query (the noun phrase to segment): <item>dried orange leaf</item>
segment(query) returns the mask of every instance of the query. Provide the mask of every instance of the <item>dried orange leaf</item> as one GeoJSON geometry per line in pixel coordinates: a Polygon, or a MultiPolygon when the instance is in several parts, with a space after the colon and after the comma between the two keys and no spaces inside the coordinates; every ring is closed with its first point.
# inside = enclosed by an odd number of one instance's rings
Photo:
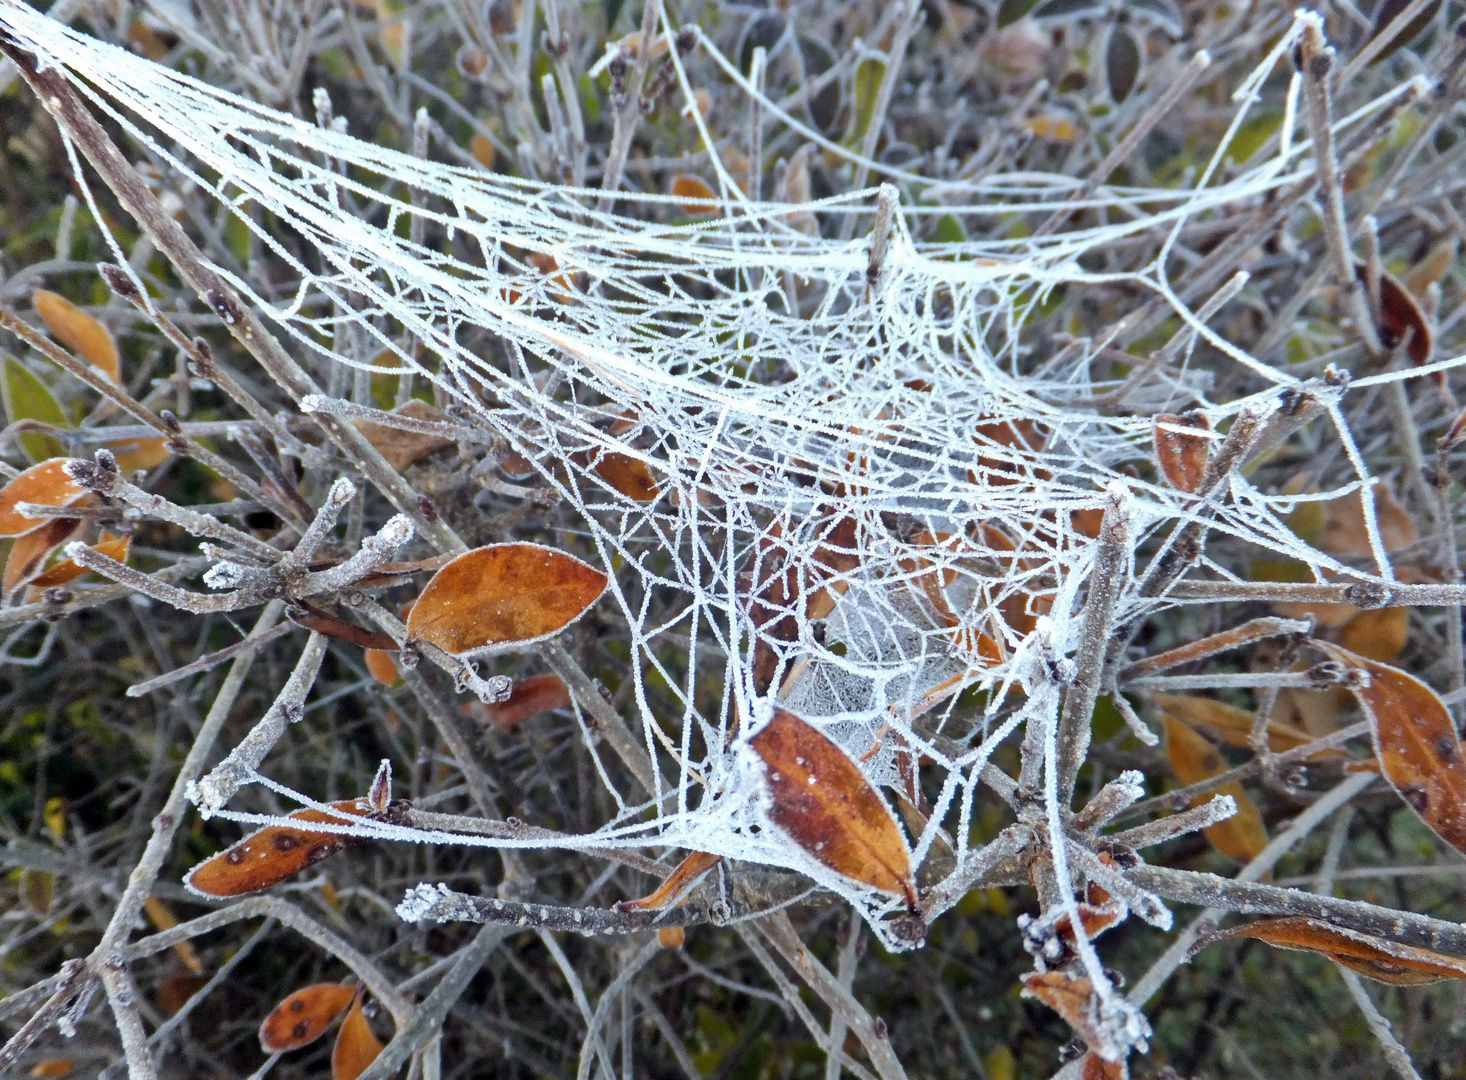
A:
{"type": "Polygon", "coordinates": [[[1108,1061],[1093,1051],[1088,1051],[1084,1056],[1081,1066],[1080,1080],[1128,1080],[1129,1075],[1128,1064],[1124,1061],[1108,1061]]]}
{"type": "Polygon", "coordinates": [[[685,942],[685,929],[681,925],[673,927],[663,927],[658,929],[658,940],[661,947],[671,949],[681,949],[685,942]]]}
{"type": "MultiPolygon", "coordinates": [[[[41,589],[50,588],[65,584],[88,572],[86,568],[69,558],[58,562],[30,580],[29,583],[32,588],[41,589]]],[[[106,538],[104,533],[104,539],[93,546],[94,551],[126,564],[130,553],[131,535],[118,538],[106,538]]]]}
{"type": "MultiPolygon", "coordinates": [[[[409,466],[453,445],[453,440],[442,436],[406,430],[367,420],[357,420],[353,422],[361,433],[382,455],[394,469],[401,471],[409,466]]],[[[395,409],[393,413],[412,419],[428,421],[442,419],[441,414],[425,401],[413,399],[395,409]]]]}
{"type": "Polygon", "coordinates": [[[683,212],[692,215],[710,214],[716,211],[716,194],[708,184],[696,175],[680,174],[673,178],[670,188],[670,194],[676,198],[683,212]]]}
{"type": "Polygon", "coordinates": [[[486,170],[492,170],[496,157],[496,149],[493,142],[485,135],[476,132],[471,138],[469,148],[472,155],[479,164],[486,170]]]}
{"type": "Polygon", "coordinates": [[[768,813],[774,824],[816,860],[840,874],[883,891],[900,894],[912,908],[917,900],[905,837],[884,800],[847,753],[817,729],[789,711],[776,707],[770,721],[748,741],[764,763],[770,799],[768,813]]]}
{"type": "MultiPolygon", "coordinates": [[[[1214,732],[1223,741],[1229,745],[1245,749],[1250,747],[1250,736],[1254,718],[1251,712],[1215,699],[1200,696],[1157,693],[1150,694],[1155,703],[1163,712],[1193,728],[1202,727],[1214,732]]],[[[1274,721],[1268,725],[1268,739],[1270,748],[1276,752],[1290,750],[1312,741],[1313,737],[1309,732],[1274,721]]]]}
{"type": "Polygon", "coordinates": [[[35,310],[55,338],[106,375],[115,383],[119,382],[120,367],[118,349],[111,333],[107,327],[60,295],[43,289],[33,289],[32,299],[35,310]]]}
{"type": "Polygon", "coordinates": [[[1199,948],[1216,940],[1236,938],[1253,938],[1281,948],[1320,953],[1368,978],[1397,985],[1416,985],[1448,979],[1466,979],[1466,960],[1387,940],[1306,916],[1287,916],[1248,923],[1213,934],[1194,948],[1199,948]]]}
{"type": "MultiPolygon", "coordinates": [[[[184,883],[191,890],[207,897],[231,897],[260,891],[293,877],[316,863],[361,841],[359,837],[278,826],[268,826],[195,867],[185,876],[184,883]]],[[[291,820],[311,823],[348,824],[350,816],[369,816],[372,808],[363,800],[347,800],[330,804],[340,815],[332,815],[308,807],[288,815],[291,820]]]]}
{"type": "MultiPolygon", "coordinates": [[[[148,896],[144,902],[144,909],[151,922],[161,931],[172,929],[179,924],[179,920],[165,902],[155,896],[148,896]]],[[[196,975],[203,973],[203,967],[191,942],[186,940],[174,946],[174,952],[189,971],[196,975]]]]}
{"type": "Polygon", "coordinates": [[[76,484],[65,472],[65,467],[71,459],[53,458],[26,469],[0,489],[0,537],[16,537],[41,528],[53,519],[29,517],[21,514],[14,509],[20,502],[57,507],[71,506],[86,496],[87,492],[76,484]]]}
{"type": "Polygon", "coordinates": [[[441,568],[421,593],[407,621],[408,639],[427,641],[453,654],[469,654],[501,645],[527,643],[553,635],[578,619],[603,593],[609,581],[606,575],[567,553],[531,543],[507,543],[482,547],[461,555],[441,568]]]}
{"type": "Polygon", "coordinates": [[[332,1055],[332,1080],[356,1080],[366,1070],[382,1051],[383,1045],[372,1030],[363,1012],[360,994],[354,1001],[339,1031],[332,1055]]]}
{"type": "Polygon", "coordinates": [[[1090,1019],[1097,1012],[1090,1006],[1094,987],[1088,978],[1072,976],[1061,971],[1029,972],[1023,976],[1023,995],[1037,999],[1058,1013],[1081,1037],[1089,1045],[1095,1045],[1098,1039],[1090,1019]]]}
{"type": "Polygon", "coordinates": [[[161,437],[144,437],[119,441],[108,445],[116,457],[119,472],[126,476],[139,471],[147,471],[160,464],[169,457],[171,453],[167,440],[161,437]]]}
{"type": "Polygon", "coordinates": [[[73,1070],[74,1064],[72,1059],[66,1058],[59,1059],[43,1059],[32,1066],[27,1075],[35,1078],[57,1078],[66,1076],[73,1070]]]}
{"type": "Polygon", "coordinates": [[[1171,485],[1182,492],[1193,493],[1200,487],[1206,471],[1210,447],[1210,424],[1202,412],[1195,411],[1184,414],[1162,414],[1155,417],[1153,424],[1154,451],[1161,470],[1171,485]]]}
{"type": "Polygon", "coordinates": [[[654,892],[640,899],[620,902],[617,907],[622,910],[658,910],[678,903],[692,885],[719,862],[722,857],[703,852],[694,851],[681,862],[654,892]]]}
{"type": "Polygon", "coordinates": [[[1377,661],[1389,661],[1401,652],[1408,640],[1409,624],[1409,610],[1403,606],[1362,611],[1345,624],[1339,635],[1340,644],[1349,651],[1377,661]]]}
{"type": "MultiPolygon", "coordinates": [[[[1203,829],[1204,835],[1222,853],[1242,863],[1248,863],[1267,846],[1267,835],[1260,814],[1239,783],[1231,782],[1192,800],[1192,807],[1208,802],[1217,794],[1231,795],[1237,802],[1237,813],[1231,818],[1203,829]]],[[[1226,764],[1210,742],[1179,721],[1163,713],[1168,757],[1173,773],[1180,784],[1186,786],[1201,782],[1226,771],[1226,764]]]]}
{"type": "Polygon", "coordinates": [[[557,675],[545,674],[515,680],[510,696],[506,701],[486,705],[478,702],[469,702],[470,715],[501,728],[512,727],[539,713],[568,706],[572,700],[565,683],[557,675]]]}
{"type": "Polygon", "coordinates": [[[1434,690],[1420,680],[1396,668],[1350,652],[1328,642],[1316,641],[1311,643],[1335,661],[1368,675],[1368,680],[1354,680],[1349,684],[1370,721],[1375,750],[1385,776],[1412,809],[1446,842],[1466,853],[1466,756],[1449,711],[1434,690]]]}
{"type": "Polygon", "coordinates": [[[371,675],[381,684],[387,686],[393,685],[399,677],[399,672],[395,660],[390,652],[383,650],[369,648],[364,650],[366,667],[371,675]]]}
{"type": "Polygon", "coordinates": [[[648,465],[641,459],[617,452],[606,452],[601,455],[595,466],[595,473],[612,489],[637,502],[652,502],[658,498],[660,491],[648,465]]]}
{"type": "Polygon", "coordinates": [[[18,537],[13,542],[5,566],[3,581],[3,598],[7,603],[17,589],[34,578],[48,557],[62,544],[71,538],[81,523],[77,519],[63,518],[53,518],[48,520],[45,526],[18,537]]]}
{"type": "MultiPolygon", "coordinates": [[[[1322,550],[1332,554],[1368,557],[1372,554],[1368,536],[1362,493],[1358,490],[1324,504],[1325,516],[1323,531],[1318,545],[1322,550]]],[[[1419,539],[1418,531],[1412,519],[1383,481],[1376,481],[1372,488],[1373,503],[1382,543],[1387,551],[1392,552],[1413,544],[1419,539]]]]}
{"type": "Polygon", "coordinates": [[[357,998],[357,987],[334,983],[324,983],[308,986],[291,994],[277,1005],[261,1024],[259,1034],[261,1046],[268,1053],[294,1050],[318,1039],[357,998]]]}

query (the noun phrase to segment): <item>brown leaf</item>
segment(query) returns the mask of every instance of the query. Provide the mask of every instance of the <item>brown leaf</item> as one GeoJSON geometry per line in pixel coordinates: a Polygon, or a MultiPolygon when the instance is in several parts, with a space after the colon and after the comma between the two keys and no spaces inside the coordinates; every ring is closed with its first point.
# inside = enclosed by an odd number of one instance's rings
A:
{"type": "MultiPolygon", "coordinates": [[[[33,578],[28,583],[33,589],[44,589],[66,584],[88,572],[86,568],[69,558],[58,562],[33,578]]],[[[102,539],[92,546],[92,550],[109,557],[119,562],[126,563],[130,553],[131,535],[113,538],[104,533],[102,539]]]]}
{"type": "MultiPolygon", "coordinates": [[[[442,436],[404,430],[372,421],[358,419],[353,422],[361,433],[382,455],[394,469],[400,471],[417,462],[453,445],[453,440],[442,436]]],[[[426,402],[413,398],[392,411],[396,414],[419,420],[442,420],[441,414],[426,402]]]]}
{"type": "MultiPolygon", "coordinates": [[[[172,929],[179,924],[179,920],[165,902],[155,896],[148,896],[144,902],[144,909],[151,922],[161,931],[172,929]]],[[[195,975],[202,974],[204,968],[191,942],[186,940],[174,946],[173,950],[185,967],[195,975]]]]}
{"type": "Polygon", "coordinates": [[[905,837],[884,801],[853,760],[834,741],[794,714],[776,706],[772,719],[749,741],[765,764],[770,797],[769,815],[774,824],[814,858],[839,874],[884,891],[901,894],[913,910],[917,900],[905,837]]]}
{"type": "Polygon", "coordinates": [[[1081,1080],[1128,1080],[1129,1075],[1128,1066],[1125,1061],[1108,1061],[1093,1051],[1087,1051],[1081,1064],[1081,1080]]]}
{"type": "Polygon", "coordinates": [[[31,1078],[58,1078],[67,1076],[74,1067],[73,1060],[68,1058],[55,1058],[53,1059],[43,1059],[32,1066],[28,1073],[31,1078]]]}
{"type": "MultiPolygon", "coordinates": [[[[1250,739],[1254,716],[1251,712],[1215,699],[1199,696],[1170,694],[1157,692],[1150,695],[1157,706],[1166,714],[1194,728],[1203,727],[1213,732],[1228,745],[1246,749],[1251,747],[1250,739]]],[[[1275,721],[1268,724],[1268,740],[1270,748],[1277,753],[1290,750],[1312,741],[1310,733],[1275,721]]]]}
{"type": "MultiPolygon", "coordinates": [[[[1239,783],[1234,781],[1192,800],[1192,807],[1209,802],[1215,794],[1231,795],[1237,802],[1237,813],[1231,818],[1208,827],[1202,831],[1209,841],[1222,853],[1242,863],[1248,863],[1267,846],[1267,835],[1260,814],[1239,783]]],[[[1166,735],[1167,753],[1173,773],[1181,786],[1191,786],[1226,771],[1226,764],[1211,743],[1179,721],[1163,713],[1166,735]]]]}
{"type": "Polygon", "coordinates": [[[508,700],[492,704],[485,704],[475,701],[468,704],[469,714],[480,721],[491,723],[500,728],[512,727],[540,713],[568,706],[571,702],[571,696],[563,680],[551,673],[515,680],[508,700]]]}
{"type": "Polygon", "coordinates": [[[136,472],[149,470],[160,464],[171,455],[167,439],[160,437],[141,437],[134,439],[128,439],[108,444],[108,448],[115,454],[119,472],[124,476],[128,476],[136,472]]]}
{"type": "Polygon", "coordinates": [[[105,326],[60,295],[43,289],[32,289],[32,299],[35,310],[55,338],[106,375],[114,384],[120,380],[120,366],[118,350],[111,333],[105,326]]]}
{"type": "MultiPolygon", "coordinates": [[[[1434,0],[1426,4],[1369,62],[1371,66],[1379,63],[1410,42],[1428,27],[1435,18],[1440,8],[1440,0],[1434,0]]],[[[1381,0],[1374,13],[1369,40],[1373,40],[1385,31],[1393,20],[1408,6],[1408,0],[1381,0]]]]}
{"type": "Polygon", "coordinates": [[[399,677],[399,672],[395,660],[390,651],[368,648],[364,650],[365,664],[370,674],[381,684],[385,686],[393,686],[399,677]]]}
{"type": "Polygon", "coordinates": [[[607,588],[609,577],[569,554],[532,543],[506,543],[477,548],[458,557],[439,570],[420,595],[407,621],[407,638],[427,641],[453,654],[468,654],[507,644],[524,644],[551,636],[580,618],[607,588]]]}
{"type": "Polygon", "coordinates": [[[1054,1010],[1077,1032],[1087,1045],[1094,1046],[1099,1040],[1089,1018],[1092,1014],[1091,1001],[1094,987],[1088,978],[1073,976],[1061,971],[1029,972],[1022,977],[1023,996],[1035,998],[1054,1010]]]}
{"type": "Polygon", "coordinates": [[[1403,606],[1362,611],[1342,627],[1339,637],[1340,644],[1349,651],[1377,661],[1389,661],[1401,652],[1408,640],[1409,624],[1409,610],[1403,606]]]}
{"type": "Polygon", "coordinates": [[[1184,414],[1163,414],[1155,416],[1153,424],[1154,452],[1162,473],[1173,487],[1187,493],[1194,493],[1200,486],[1205,475],[1210,449],[1210,425],[1203,412],[1194,411],[1184,414]],[[1207,434],[1189,434],[1188,431],[1199,431],[1207,434]]]}
{"type": "Polygon", "coordinates": [[[1048,430],[1027,418],[1001,421],[989,420],[978,423],[975,428],[975,439],[981,448],[991,448],[989,453],[978,452],[979,470],[969,472],[969,479],[974,483],[985,483],[992,486],[1002,486],[1052,477],[1051,471],[1032,467],[1038,456],[1048,443],[1048,430]],[[990,452],[997,448],[1003,448],[1009,452],[990,452]]]}
{"type": "Polygon", "coordinates": [[[4,569],[2,594],[4,601],[8,602],[17,589],[32,579],[38,573],[48,557],[60,546],[70,540],[81,524],[80,520],[68,518],[47,518],[45,526],[18,537],[13,541],[4,569]]]}
{"type": "Polygon", "coordinates": [[[89,494],[71,479],[64,470],[71,459],[53,458],[31,466],[9,481],[0,491],[0,537],[17,537],[46,526],[51,519],[25,516],[14,510],[18,503],[28,503],[56,507],[72,506],[89,494]]]}
{"type": "MultiPolygon", "coordinates": [[[[1380,278],[1380,321],[1377,328],[1381,344],[1387,349],[1395,349],[1410,333],[1410,340],[1405,352],[1414,364],[1423,365],[1429,362],[1433,349],[1433,332],[1429,321],[1415,299],[1404,285],[1387,272],[1382,272],[1380,278]]],[[[1366,266],[1360,264],[1355,268],[1359,281],[1367,284],[1366,266]]]]}
{"type": "Polygon", "coordinates": [[[1253,938],[1281,948],[1320,953],[1340,964],[1372,979],[1397,985],[1416,985],[1448,979],[1466,979],[1466,961],[1424,949],[1394,942],[1306,916],[1289,916],[1255,921],[1212,934],[1193,947],[1193,951],[1220,939],[1253,938]]]}
{"type": "Polygon", "coordinates": [[[637,502],[653,502],[660,496],[660,488],[646,463],[638,458],[618,452],[603,452],[595,463],[594,472],[612,489],[637,502]]]}
{"type": "Polygon", "coordinates": [[[158,1008],[165,1016],[172,1017],[184,1008],[188,1003],[210,980],[206,975],[184,971],[174,973],[162,979],[154,991],[153,998],[158,1008]]]}
{"type": "Polygon", "coordinates": [[[669,193],[678,200],[678,204],[684,213],[694,216],[716,213],[716,194],[710,186],[699,177],[689,174],[679,174],[672,179],[669,193]]]}
{"type": "Polygon", "coordinates": [[[681,949],[685,942],[685,928],[681,926],[658,928],[658,940],[661,947],[669,949],[681,949]]]}
{"type": "Polygon", "coordinates": [[[620,902],[617,906],[620,910],[658,910],[681,902],[692,885],[720,861],[720,856],[694,850],[681,862],[654,892],[640,899],[620,902]]]}
{"type": "Polygon", "coordinates": [[[1359,656],[1330,643],[1316,640],[1311,643],[1330,658],[1368,676],[1368,680],[1353,680],[1349,684],[1370,721],[1375,750],[1385,776],[1412,809],[1446,842],[1466,853],[1466,756],[1449,711],[1434,690],[1415,677],[1388,665],[1359,656]]]}
{"type": "Polygon", "coordinates": [[[277,1005],[261,1024],[258,1035],[262,1048],[268,1053],[294,1050],[306,1045],[320,1037],[357,998],[357,987],[334,983],[322,983],[308,986],[291,994],[277,1005]]]}
{"type": "Polygon", "coordinates": [[[1453,233],[1439,243],[1419,261],[1406,277],[1404,283],[1407,289],[1418,299],[1423,300],[1431,286],[1441,281],[1456,262],[1459,240],[1453,233]]]}
{"type": "Polygon", "coordinates": [[[400,647],[389,635],[365,628],[300,601],[296,601],[287,611],[287,615],[292,622],[327,636],[353,644],[366,649],[388,652],[398,651],[400,647]]]}
{"type": "Polygon", "coordinates": [[[342,1024],[332,1053],[332,1080],[356,1080],[366,1070],[382,1051],[383,1045],[372,1030],[363,1012],[360,994],[353,1003],[342,1024]]]}
{"type": "MultiPolygon", "coordinates": [[[[1325,522],[1318,546],[1330,554],[1368,557],[1372,554],[1367,531],[1362,492],[1358,490],[1325,503],[1325,522]]],[[[1420,537],[1413,520],[1383,481],[1375,480],[1372,490],[1375,512],[1383,545],[1388,552],[1396,551],[1416,542],[1420,537]]]]}
{"type": "MultiPolygon", "coordinates": [[[[361,841],[360,837],[299,829],[283,826],[267,826],[195,867],[185,876],[184,883],[191,890],[207,897],[231,897],[260,891],[293,877],[313,865],[361,841]]],[[[289,815],[290,819],[309,823],[348,824],[351,816],[371,816],[371,809],[365,801],[353,799],[329,804],[340,814],[334,816],[312,808],[299,810],[289,815]]]]}

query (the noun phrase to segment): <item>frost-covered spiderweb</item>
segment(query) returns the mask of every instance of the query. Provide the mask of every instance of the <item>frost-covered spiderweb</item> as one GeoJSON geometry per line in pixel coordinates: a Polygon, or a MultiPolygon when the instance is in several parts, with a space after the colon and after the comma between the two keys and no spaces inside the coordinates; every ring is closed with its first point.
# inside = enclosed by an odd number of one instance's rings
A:
{"type": "MultiPolygon", "coordinates": [[[[595,211],[596,195],[459,168],[391,151],[229,95],[7,5],[4,25],[175,170],[168,182],[198,185],[231,208],[296,278],[274,303],[250,280],[230,278],[310,366],[412,370],[498,455],[524,458],[578,511],[588,547],[614,578],[607,598],[627,624],[640,736],[665,778],[662,791],[615,793],[620,812],[584,841],[601,846],[680,846],[802,871],[845,896],[876,923],[901,903],[831,872],[768,826],[747,737],[775,699],[837,740],[894,798],[918,755],[934,760],[945,784],[913,846],[918,861],[954,836],[960,865],[979,775],[995,744],[1023,720],[1053,722],[1053,668],[1075,650],[1084,585],[1094,559],[1093,521],[1112,491],[1123,492],[1137,537],[1197,511],[1183,493],[1124,474],[1119,466],[1149,452],[1150,415],[1116,419],[1095,409],[1089,349],[1069,349],[1036,373],[1025,364],[1016,330],[1057,285],[1121,279],[1171,300],[1192,331],[1278,387],[1296,382],[1223,341],[1174,298],[1159,266],[1107,277],[1080,269],[1081,254],[1253,201],[1308,174],[1312,158],[1292,136],[1291,106],[1273,157],[1236,178],[1175,191],[1100,189],[1086,203],[1114,207],[1116,224],[1032,240],[915,245],[901,209],[881,221],[869,191],[807,205],[751,204],[726,184],[716,214],[689,223],[665,197],[622,194],[622,216],[595,211]],[[949,732],[942,721],[960,691],[977,686],[997,706],[1009,685],[1024,689],[1028,704],[1002,721],[949,732]],[[827,239],[799,227],[813,215],[861,214],[855,240],[827,239]],[[648,678],[671,687],[680,715],[653,709],[644,690],[648,678]]],[[[1280,520],[1292,503],[1234,478],[1218,499],[1213,527],[1306,563],[1318,575],[1343,568],[1296,538],[1280,520]]],[[[990,214],[1064,208],[1073,180],[1025,173],[942,187],[943,212],[990,214]]],[[[1216,429],[1249,401],[1208,402],[1205,376],[1159,374],[1129,405],[1140,413],[1199,406],[1216,429]]],[[[1296,26],[1239,92],[1238,117],[1295,40],[1296,26]]],[[[1125,586],[1120,609],[1128,618],[1152,603],[1125,586]]],[[[927,191],[927,180],[896,173],[907,193],[927,191]]],[[[734,82],[742,76],[704,44],[734,82]]]]}

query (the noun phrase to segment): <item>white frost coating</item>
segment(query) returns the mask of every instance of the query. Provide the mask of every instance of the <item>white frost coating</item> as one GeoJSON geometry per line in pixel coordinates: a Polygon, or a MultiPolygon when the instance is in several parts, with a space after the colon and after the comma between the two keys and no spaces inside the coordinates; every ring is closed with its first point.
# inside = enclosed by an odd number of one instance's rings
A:
{"type": "Polygon", "coordinates": [[[239,564],[225,561],[215,564],[207,569],[202,577],[204,584],[214,590],[228,590],[240,587],[245,581],[249,569],[239,564]]]}
{"type": "MultiPolygon", "coordinates": [[[[575,846],[683,847],[810,872],[877,923],[901,904],[820,867],[763,824],[761,785],[750,781],[744,737],[764,710],[750,679],[750,639],[772,623],[750,617],[749,584],[787,578],[805,591],[786,607],[797,640],[775,640],[782,703],[836,739],[878,785],[899,783],[901,751],[931,759],[944,777],[939,815],[911,849],[923,858],[941,825],[964,844],[992,729],[947,727],[942,748],[923,738],[957,691],[976,684],[998,703],[1010,685],[1042,698],[1042,683],[1070,667],[1095,546],[1070,513],[1103,509],[1112,482],[1128,493],[1136,537],[1194,512],[1189,495],[1123,474],[1124,463],[1150,454],[1150,412],[1195,403],[1215,427],[1298,380],[1247,355],[1182,309],[1181,322],[1273,389],[1246,401],[1210,401],[1205,376],[1156,374],[1128,403],[1138,416],[1108,417],[1091,404],[1115,384],[1095,385],[1082,349],[1037,375],[1025,374],[1012,328],[1061,285],[1106,280],[1177,303],[1159,261],[1124,274],[1085,274],[1078,257],[1142,234],[1256,207],[1273,191],[1312,175],[1312,147],[1290,137],[1270,160],[1218,183],[1225,144],[1195,189],[1100,188],[1087,203],[1107,203],[1106,225],[1040,238],[922,245],[898,211],[876,290],[867,295],[868,237],[844,242],[791,228],[791,217],[869,211],[870,192],[802,205],[750,204],[732,189],[718,216],[688,225],[651,223],[667,197],[625,194],[632,217],[596,213],[594,197],[393,152],[233,96],[78,34],[23,6],[2,5],[0,25],[118,124],[147,140],[176,183],[238,208],[242,227],[274,219],[315,250],[305,263],[262,232],[258,240],[298,283],[279,308],[224,274],[298,356],[353,365],[323,345],[336,337],[333,311],[354,311],[365,357],[385,350],[462,410],[461,420],[544,468],[541,479],[581,513],[602,567],[620,566],[606,599],[630,625],[635,735],[678,786],[653,812],[616,792],[617,814],[575,846]],[[658,492],[642,503],[617,489],[597,467],[609,452],[646,466],[658,492]],[[674,689],[681,713],[656,717],[641,690],[649,677],[674,689]],[[835,578],[837,603],[816,633],[806,604],[835,578]],[[478,327],[498,336],[507,362],[492,362],[461,332],[478,327]],[[846,524],[855,567],[833,570],[822,559],[846,524]],[[1044,615],[1053,650],[1042,676],[1033,639],[1033,616],[1044,615]],[[1042,446],[1013,438],[1012,421],[1042,425],[1042,446]],[[432,243],[416,247],[401,222],[423,217],[432,243]],[[523,253],[554,256],[562,272],[542,275],[523,253]],[[691,643],[675,671],[665,660],[672,638],[691,643]],[[707,702],[709,673],[724,675],[723,699],[707,702]],[[648,612],[677,611],[676,623],[662,627],[648,612]],[[341,211],[343,188],[362,216],[341,211]],[[434,354],[425,365],[407,339],[434,354]]],[[[1238,476],[1215,498],[1214,528],[1323,573],[1348,569],[1298,538],[1282,520],[1298,497],[1265,495],[1238,476]]],[[[941,212],[999,214],[1065,207],[1073,178],[1027,173],[968,183],[941,179],[941,212]]],[[[1298,23],[1240,90],[1234,133],[1297,35],[1298,23]]],[[[409,535],[395,519],[353,558],[367,562],[409,535]]],[[[1106,1022],[1118,1046],[1140,1033],[1123,1008],[1106,1022]]],[[[1140,615],[1150,603],[1124,585],[1120,617],[1140,615]]],[[[492,846],[537,846],[532,839],[459,838],[492,846]]],[[[903,175],[920,195],[938,184],[903,175]]]]}
{"type": "Polygon", "coordinates": [[[452,892],[444,884],[432,885],[422,883],[407,890],[401,902],[397,905],[395,910],[398,917],[407,922],[415,922],[433,918],[437,921],[444,921],[432,914],[436,908],[452,896],[452,892]]]}

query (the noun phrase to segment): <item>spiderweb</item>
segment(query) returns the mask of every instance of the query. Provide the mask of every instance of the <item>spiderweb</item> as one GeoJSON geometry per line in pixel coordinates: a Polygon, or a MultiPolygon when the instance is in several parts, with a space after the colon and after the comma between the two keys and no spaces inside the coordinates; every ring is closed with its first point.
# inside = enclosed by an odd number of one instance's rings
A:
{"type": "MultiPolygon", "coordinates": [[[[1093,519],[1113,492],[1124,500],[1137,538],[1198,512],[1187,495],[1121,472],[1124,463],[1149,454],[1151,417],[1108,417],[1096,408],[1090,349],[1072,349],[1037,373],[1025,365],[1016,328],[1062,284],[1124,281],[1169,300],[1192,332],[1278,387],[1297,383],[1224,341],[1174,297],[1158,257],[1149,267],[1116,276],[1083,271],[1080,255],[1256,200],[1309,174],[1312,158],[1291,134],[1297,82],[1274,156],[1230,180],[1215,182],[1216,163],[1187,190],[1104,189],[1070,203],[1074,180],[1035,174],[1001,175],[973,185],[942,181],[943,212],[981,214],[1105,205],[1115,224],[1033,240],[914,244],[902,210],[872,223],[870,191],[803,205],[751,203],[726,184],[712,216],[689,222],[667,197],[619,194],[623,215],[595,211],[596,194],[477,172],[398,153],[257,105],[74,33],[24,8],[4,7],[0,22],[166,164],[170,183],[197,186],[229,208],[295,277],[278,303],[238,276],[229,279],[318,372],[412,371],[499,460],[517,454],[579,512],[587,546],[614,575],[608,599],[626,622],[641,741],[664,771],[650,801],[612,788],[620,813],[576,844],[685,847],[802,871],[854,903],[884,938],[899,901],[831,872],[768,825],[759,764],[745,741],[776,701],[834,738],[890,796],[907,795],[916,757],[932,759],[946,780],[912,846],[916,861],[951,842],[961,869],[979,775],[997,743],[1023,721],[1054,723],[1054,674],[1077,646],[1083,590],[1095,558],[1093,519]],[[947,730],[944,719],[961,690],[987,691],[991,722],[947,730]],[[859,215],[867,235],[843,242],[803,231],[808,215],[859,215]],[[649,678],[671,687],[681,715],[657,714],[645,693],[649,678]],[[1026,705],[1002,718],[995,712],[1011,686],[1025,691],[1026,705]]],[[[1279,516],[1294,504],[1234,478],[1217,496],[1210,526],[1307,564],[1317,576],[1344,568],[1292,535],[1279,516]]],[[[1207,377],[1182,365],[1180,375],[1160,373],[1129,404],[1140,412],[1198,406],[1215,427],[1259,400],[1209,402],[1207,377]]],[[[1237,93],[1236,132],[1256,91],[1296,41],[1297,25],[1237,93]]],[[[534,847],[535,841],[425,835],[386,825],[360,826],[404,838],[534,847]]],[[[1150,605],[1127,580],[1119,603],[1126,618],[1150,605]]],[[[870,165],[923,191],[930,181],[870,165]]],[[[339,407],[334,395],[304,403],[320,411],[339,407]]],[[[702,42],[733,82],[743,76],[702,42]]],[[[1375,536],[1380,575],[1390,566],[1375,536]]]]}

